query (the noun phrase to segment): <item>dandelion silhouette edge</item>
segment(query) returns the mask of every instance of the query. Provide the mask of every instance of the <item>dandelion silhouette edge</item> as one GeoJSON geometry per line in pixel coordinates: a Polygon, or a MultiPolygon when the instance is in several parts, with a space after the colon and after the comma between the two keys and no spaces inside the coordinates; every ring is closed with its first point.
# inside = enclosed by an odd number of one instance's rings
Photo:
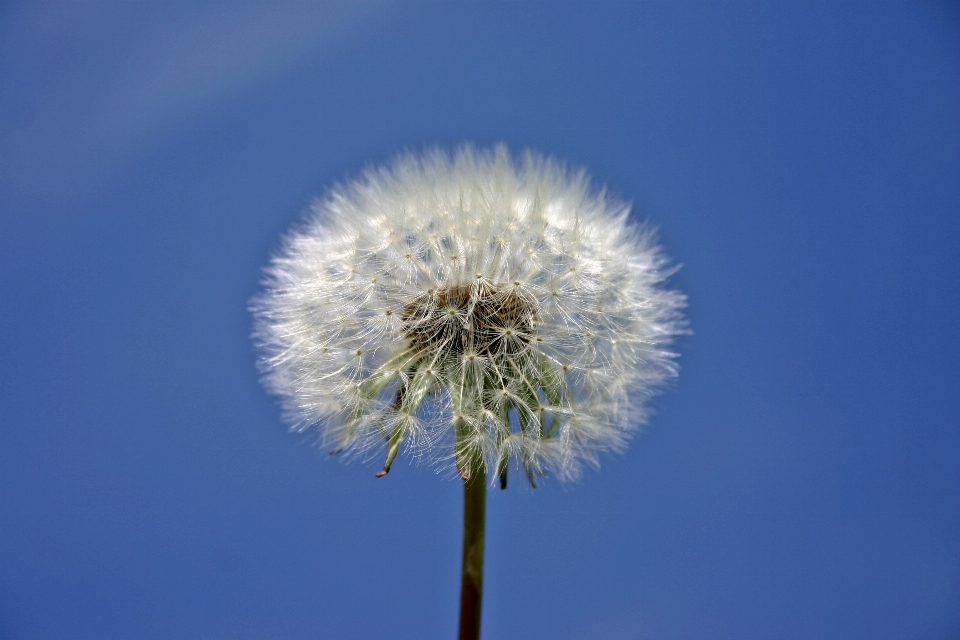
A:
{"type": "Polygon", "coordinates": [[[465,146],[450,154],[441,150],[400,155],[392,164],[366,170],[356,179],[336,186],[313,205],[307,219],[287,236],[265,272],[263,290],[251,301],[259,365],[266,388],[280,399],[286,421],[296,430],[316,429],[322,446],[362,456],[387,449],[382,477],[403,448],[414,456],[454,468],[466,479],[478,463],[505,485],[508,467],[523,469],[531,483],[548,472],[564,480],[578,477],[585,464],[596,465],[601,452],[622,449],[635,429],[645,422],[647,400],[677,373],[676,356],[669,346],[684,329],[685,296],[664,286],[673,269],[649,227],[628,220],[629,206],[594,188],[585,171],[572,171],[559,161],[528,151],[514,158],[502,144],[491,151],[465,146]]]}

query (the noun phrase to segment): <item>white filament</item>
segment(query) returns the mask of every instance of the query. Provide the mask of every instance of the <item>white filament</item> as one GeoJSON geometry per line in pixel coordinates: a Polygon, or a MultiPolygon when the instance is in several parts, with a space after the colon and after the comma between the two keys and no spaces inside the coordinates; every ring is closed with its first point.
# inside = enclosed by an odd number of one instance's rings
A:
{"type": "MultiPolygon", "coordinates": [[[[677,369],[669,344],[683,328],[684,295],[662,286],[671,269],[650,231],[627,220],[629,207],[592,188],[585,173],[570,173],[558,161],[529,152],[514,160],[502,146],[488,152],[465,147],[450,155],[440,151],[399,157],[391,166],[366,171],[359,179],[336,187],[314,206],[306,224],[289,235],[266,271],[264,291],[252,301],[264,384],[281,399],[287,420],[297,431],[316,427],[324,444],[350,452],[367,452],[384,447],[393,434],[402,434],[406,451],[435,461],[474,455],[490,470],[517,463],[540,473],[548,470],[564,479],[578,476],[584,462],[596,465],[599,451],[622,449],[632,431],[646,420],[645,402],[677,369]],[[446,348],[439,337],[427,351],[409,340],[410,306],[457,287],[511,292],[528,307],[536,321],[520,327],[520,339],[501,326],[502,340],[477,352],[464,345],[446,348]]],[[[452,305],[448,315],[435,314],[427,320],[470,328],[470,308],[452,305]]]]}

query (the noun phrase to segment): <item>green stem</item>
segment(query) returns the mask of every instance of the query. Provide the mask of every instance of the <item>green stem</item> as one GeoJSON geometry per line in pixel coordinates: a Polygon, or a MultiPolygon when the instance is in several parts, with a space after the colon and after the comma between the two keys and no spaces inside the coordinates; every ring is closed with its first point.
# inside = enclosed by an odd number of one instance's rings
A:
{"type": "Polygon", "coordinates": [[[477,462],[473,467],[470,478],[464,481],[464,527],[459,640],[479,640],[480,634],[483,576],[486,487],[486,474],[482,462],[477,462]]]}

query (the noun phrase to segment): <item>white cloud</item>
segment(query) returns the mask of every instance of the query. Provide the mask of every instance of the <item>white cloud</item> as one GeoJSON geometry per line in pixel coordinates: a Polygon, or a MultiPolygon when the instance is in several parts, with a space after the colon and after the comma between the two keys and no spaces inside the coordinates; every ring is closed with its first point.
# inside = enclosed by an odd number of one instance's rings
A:
{"type": "Polygon", "coordinates": [[[0,33],[0,100],[0,188],[21,203],[63,205],[82,197],[115,171],[138,148],[191,115],[239,97],[260,84],[305,62],[316,62],[325,50],[355,31],[360,22],[382,17],[384,7],[375,4],[287,3],[194,5],[190,4],[92,3],[28,4],[18,12],[9,10],[0,33]]]}

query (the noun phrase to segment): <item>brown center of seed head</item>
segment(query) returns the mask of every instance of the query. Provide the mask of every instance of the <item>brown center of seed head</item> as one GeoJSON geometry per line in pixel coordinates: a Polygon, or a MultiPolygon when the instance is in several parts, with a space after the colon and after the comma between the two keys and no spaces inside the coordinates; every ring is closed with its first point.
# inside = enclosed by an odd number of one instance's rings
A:
{"type": "Polygon", "coordinates": [[[405,306],[402,317],[402,332],[412,346],[431,351],[440,350],[452,356],[459,356],[467,352],[481,354],[515,353],[524,349],[530,341],[537,318],[534,305],[509,286],[478,282],[443,287],[421,294],[405,306]]]}

